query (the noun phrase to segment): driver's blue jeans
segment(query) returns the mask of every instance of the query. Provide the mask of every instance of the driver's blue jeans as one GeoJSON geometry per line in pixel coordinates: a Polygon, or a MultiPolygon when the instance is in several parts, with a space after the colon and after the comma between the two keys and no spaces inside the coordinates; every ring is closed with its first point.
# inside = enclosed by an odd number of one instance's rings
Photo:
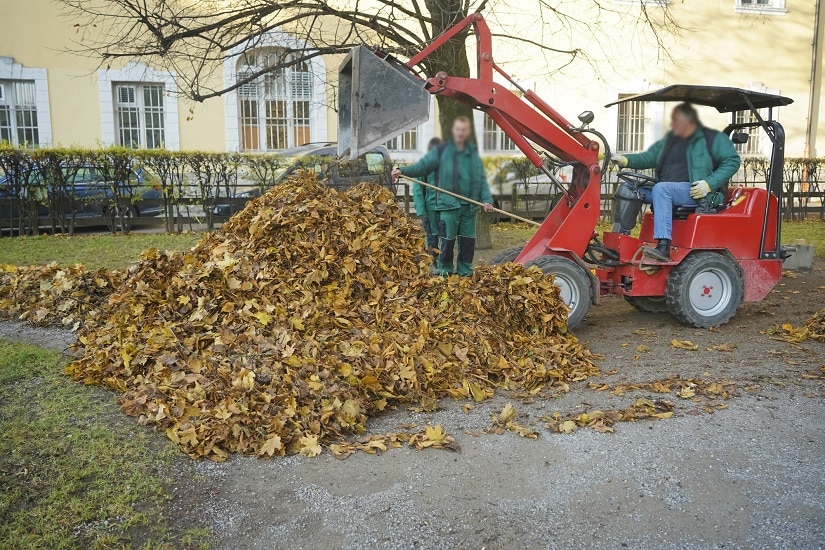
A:
{"type": "Polygon", "coordinates": [[[657,182],[653,188],[640,188],[645,196],[645,202],[653,205],[654,215],[654,239],[671,239],[672,231],[672,210],[674,206],[694,206],[698,204],[695,200],[690,197],[690,182],[657,182]]]}

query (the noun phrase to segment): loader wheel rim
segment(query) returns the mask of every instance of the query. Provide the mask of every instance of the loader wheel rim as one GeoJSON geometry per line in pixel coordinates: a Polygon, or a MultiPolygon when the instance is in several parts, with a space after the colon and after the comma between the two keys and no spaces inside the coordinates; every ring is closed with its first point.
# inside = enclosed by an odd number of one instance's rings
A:
{"type": "Polygon", "coordinates": [[[733,284],[729,274],[721,270],[713,269],[707,269],[698,273],[689,284],[689,302],[695,312],[705,317],[712,317],[721,313],[727,308],[732,298],[733,284]]]}
{"type": "Polygon", "coordinates": [[[572,312],[581,299],[577,286],[563,275],[555,274],[555,284],[560,288],[560,297],[572,312]]]}

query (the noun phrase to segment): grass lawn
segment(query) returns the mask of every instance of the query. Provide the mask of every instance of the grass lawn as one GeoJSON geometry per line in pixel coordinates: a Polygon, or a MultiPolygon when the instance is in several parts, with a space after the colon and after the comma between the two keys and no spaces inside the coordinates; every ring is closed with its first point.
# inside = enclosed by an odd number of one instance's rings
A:
{"type": "Polygon", "coordinates": [[[814,253],[817,258],[825,258],[825,220],[821,220],[811,218],[803,221],[784,222],[782,226],[782,242],[785,244],[792,244],[797,239],[805,239],[807,243],[814,245],[814,253]]]}
{"type": "Polygon", "coordinates": [[[151,234],[133,233],[129,235],[113,235],[109,234],[72,236],[48,235],[29,237],[0,237],[0,264],[31,265],[55,262],[64,265],[71,265],[81,263],[90,268],[102,267],[112,269],[126,267],[137,260],[142,251],[152,248],[181,251],[189,249],[203,236],[198,233],[172,234],[151,234]]]}
{"type": "Polygon", "coordinates": [[[179,455],[177,449],[163,437],[124,417],[117,407],[112,393],[96,388],[88,388],[74,382],[62,373],[66,360],[61,354],[32,346],[0,340],[0,502],[0,548],[112,548],[125,546],[142,548],[206,547],[209,533],[197,526],[184,533],[174,533],[163,513],[168,498],[164,475],[174,457],[179,455]]]}

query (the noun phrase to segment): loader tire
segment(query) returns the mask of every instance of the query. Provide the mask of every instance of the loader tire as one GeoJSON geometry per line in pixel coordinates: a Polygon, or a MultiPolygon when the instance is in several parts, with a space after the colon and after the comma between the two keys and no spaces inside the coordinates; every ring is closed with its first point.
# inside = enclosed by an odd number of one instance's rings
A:
{"type": "Polygon", "coordinates": [[[741,267],[733,260],[723,254],[712,252],[699,252],[689,256],[671,271],[667,279],[666,292],[666,300],[668,308],[674,317],[684,324],[700,328],[719,326],[729,321],[740,305],[744,296],[744,279],[741,267]]]}
{"type": "Polygon", "coordinates": [[[523,247],[512,247],[504,250],[498,253],[491,261],[491,265],[496,265],[513,262],[523,250],[523,247]]]}
{"type": "Polygon", "coordinates": [[[556,284],[561,289],[561,297],[568,306],[569,310],[568,319],[568,328],[574,328],[582,322],[593,302],[593,293],[590,278],[583,268],[568,258],[557,256],[542,256],[527,262],[526,267],[536,266],[545,273],[554,275],[556,284]]]}
{"type": "Polygon", "coordinates": [[[666,301],[666,297],[638,296],[624,296],[625,301],[640,312],[649,313],[665,313],[669,311],[666,301]]]}

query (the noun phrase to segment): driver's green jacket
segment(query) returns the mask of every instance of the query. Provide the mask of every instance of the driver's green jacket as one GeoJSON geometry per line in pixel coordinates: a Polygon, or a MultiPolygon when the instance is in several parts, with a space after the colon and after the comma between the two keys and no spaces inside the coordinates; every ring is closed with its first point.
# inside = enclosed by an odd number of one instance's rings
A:
{"type": "MultiPolygon", "coordinates": [[[[737,172],[742,161],[731,140],[722,132],[716,132],[709,148],[703,129],[700,125],[692,136],[688,137],[687,152],[688,171],[691,183],[702,180],[707,181],[712,191],[717,191],[731,179],[737,172]]],[[[668,140],[673,137],[669,131],[664,138],[656,142],[644,152],[636,154],[626,154],[628,168],[635,169],[661,169],[660,162],[668,140]]]]}

